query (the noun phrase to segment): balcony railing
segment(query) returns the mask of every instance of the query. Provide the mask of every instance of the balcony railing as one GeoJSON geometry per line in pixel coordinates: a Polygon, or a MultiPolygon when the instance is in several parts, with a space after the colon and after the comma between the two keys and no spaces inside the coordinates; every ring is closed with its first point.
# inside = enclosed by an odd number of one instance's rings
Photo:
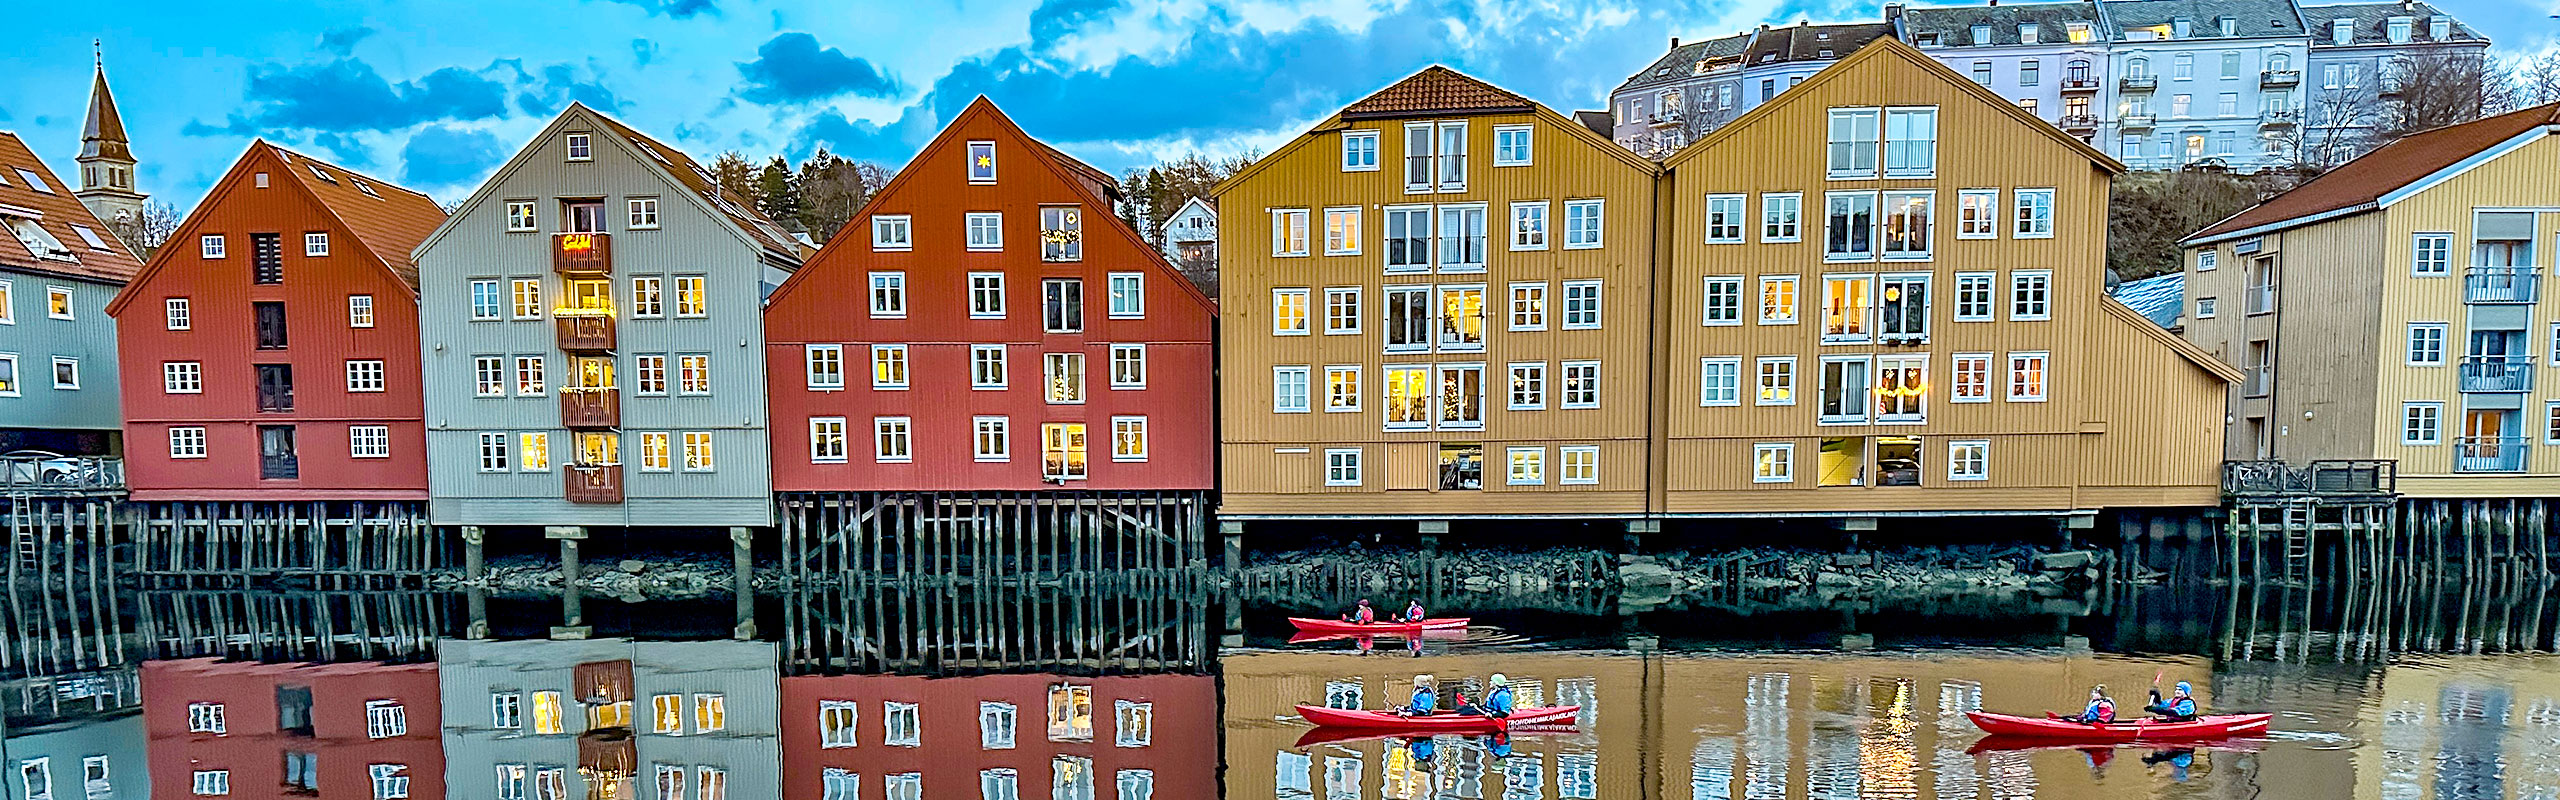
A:
{"type": "Polygon", "coordinates": [[[2119,86],[2121,91],[2130,92],[2148,92],[2156,90],[2157,80],[2156,76],[2148,75],[2136,75],[2119,78],[2119,86]]]}
{"type": "Polygon", "coordinates": [[[2465,302],[2477,304],[2534,303],[2538,300],[2538,269],[2533,267],[2472,267],[2464,274],[2465,302]]]}
{"type": "Polygon", "coordinates": [[[2516,355],[2468,355],[2459,364],[2459,390],[2465,392],[2510,393],[2530,392],[2533,386],[2534,366],[2532,357],[2516,355]]]}
{"type": "Polygon", "coordinates": [[[1680,125],[1683,121],[1684,113],[1679,109],[1672,108],[1659,110],[1649,116],[1647,121],[1649,125],[1657,127],[1668,127],[1680,125]]]}
{"type": "Polygon", "coordinates": [[[2269,70],[2261,72],[2261,88],[2281,88],[2299,85],[2302,79],[2302,73],[2298,70],[2269,70]]]}
{"type": "Polygon", "coordinates": [[[2300,124],[2301,111],[2290,109],[2270,109],[2262,111],[2260,123],[2262,127],[2291,127],[2300,124]]]}
{"type": "Polygon", "coordinates": [[[2074,115],[2065,115],[2059,118],[2058,126],[2067,131],[2081,131],[2094,130],[2099,124],[2098,116],[2090,114],[2078,114],[2074,115]]]}
{"type": "Polygon", "coordinates": [[[295,479],[299,477],[297,456],[292,454],[261,455],[261,479],[295,479]]]}
{"type": "Polygon", "coordinates": [[[2147,130],[2153,128],[2156,123],[2156,115],[2146,113],[2144,114],[2125,114],[2120,117],[2120,128],[2127,130],[2147,130]]]}
{"type": "Polygon", "coordinates": [[[85,456],[60,456],[44,452],[0,457],[0,494],[78,494],[121,491],[124,487],[124,464],[121,459],[85,456]]]}
{"type": "Polygon", "coordinates": [[[2101,84],[2096,78],[2084,75],[2067,77],[2060,81],[2060,90],[2066,93],[2081,93],[2097,91],[2101,84]]]}
{"type": "Polygon", "coordinates": [[[556,274],[609,274],[612,270],[611,234],[599,233],[557,233],[553,240],[552,260],[556,274]]]}
{"type": "Polygon", "coordinates": [[[555,316],[555,327],[559,349],[568,352],[598,352],[615,350],[617,343],[615,318],[608,316],[582,316],[555,316]]]}
{"type": "Polygon", "coordinates": [[[2518,436],[2474,436],[2457,438],[2455,445],[2455,471],[2460,472],[2519,472],[2524,469],[2527,452],[2527,438],[2518,436]]]}
{"type": "Polygon", "coordinates": [[[620,406],[618,388],[563,387],[559,394],[560,413],[563,426],[571,429],[590,428],[620,428],[619,412],[620,406]]]}
{"type": "Polygon", "coordinates": [[[571,463],[563,466],[564,497],[568,502],[587,504],[618,504],[624,501],[622,466],[618,463],[571,463]]]}
{"type": "Polygon", "coordinates": [[[2396,494],[2396,462],[2388,460],[2322,460],[2299,466],[2271,460],[2267,461],[2227,461],[2223,463],[2222,486],[2225,497],[2252,497],[2309,495],[2357,497],[2388,497],[2396,494]]]}

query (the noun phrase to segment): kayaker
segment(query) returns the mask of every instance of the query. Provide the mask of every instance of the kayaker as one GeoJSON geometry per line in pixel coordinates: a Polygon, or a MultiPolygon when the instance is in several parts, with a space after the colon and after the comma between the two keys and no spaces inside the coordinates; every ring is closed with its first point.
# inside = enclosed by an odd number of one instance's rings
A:
{"type": "Polygon", "coordinates": [[[1422,622],[1425,618],[1425,610],[1418,598],[1412,600],[1404,613],[1404,621],[1416,623],[1422,622]]]}
{"type": "Polygon", "coordinates": [[[1426,716],[1436,712],[1437,700],[1433,685],[1433,676],[1425,674],[1415,676],[1413,696],[1409,705],[1395,710],[1399,716],[1426,716]]]}
{"type": "Polygon", "coordinates": [[[1360,624],[1374,624],[1376,620],[1376,612],[1369,600],[1364,598],[1359,600],[1355,609],[1342,617],[1343,621],[1360,624]]]}
{"type": "Polygon", "coordinates": [[[1489,683],[1490,689],[1475,713],[1498,719],[1508,718],[1514,710],[1514,695],[1504,674],[1496,673],[1490,676],[1489,683]]]}
{"type": "Polygon", "coordinates": [[[2173,780],[2182,783],[2188,781],[2195,756],[2195,749],[2182,747],[2155,751],[2145,755],[2142,759],[2146,767],[2165,763],[2170,765],[2173,780]]]}
{"type": "Polygon", "coordinates": [[[2079,722],[2086,724],[2099,724],[2110,723],[2115,720],[2115,707],[2111,698],[2107,696],[2105,688],[2102,684],[2091,689],[2089,702],[2082,715],[2077,718],[2079,722]]]}
{"type": "Polygon", "coordinates": [[[2169,721],[2180,722],[2192,721],[2197,718],[2198,707],[2191,695],[2191,685],[2184,680],[2175,684],[2173,696],[2164,701],[2155,685],[2148,694],[2151,702],[2144,710],[2169,721]]]}
{"type": "Polygon", "coordinates": [[[1436,753],[1436,744],[1431,736],[1423,736],[1407,740],[1407,744],[1417,767],[1428,768],[1436,753]]]}

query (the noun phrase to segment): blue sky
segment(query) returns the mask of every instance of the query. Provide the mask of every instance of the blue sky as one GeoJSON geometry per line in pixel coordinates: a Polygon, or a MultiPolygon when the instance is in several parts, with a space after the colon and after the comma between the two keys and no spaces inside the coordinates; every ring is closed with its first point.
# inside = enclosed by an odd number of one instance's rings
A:
{"type": "MultiPolygon", "coordinates": [[[[186,210],[253,137],[265,136],[449,200],[464,195],[569,100],[587,101],[705,159],[724,149],[803,156],[822,144],[839,153],[898,165],[976,95],[987,93],[1035,134],[1111,171],[1191,150],[1217,154],[1275,147],[1332,110],[1429,63],[1448,63],[1561,109],[1603,108],[1607,91],[1660,54],[1669,37],[1706,38],[1769,23],[1874,18],[1881,4],[1796,0],[887,0],[244,0],[32,3],[13,11],[11,45],[0,57],[0,129],[15,131],[67,175],[87,90],[91,38],[104,39],[110,76],[141,160],[141,188],[186,210]]],[[[2560,0],[2435,0],[2510,50],[2551,46],[2560,0]]]]}

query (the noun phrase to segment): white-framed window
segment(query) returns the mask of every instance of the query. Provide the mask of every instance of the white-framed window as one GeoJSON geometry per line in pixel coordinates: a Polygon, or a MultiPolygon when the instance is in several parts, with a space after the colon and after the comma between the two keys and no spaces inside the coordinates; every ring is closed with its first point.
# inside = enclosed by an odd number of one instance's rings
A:
{"type": "Polygon", "coordinates": [[[981,731],[981,745],[983,750],[1008,750],[1015,749],[1018,731],[1018,710],[1014,704],[1005,702],[981,701],[979,705],[979,723],[981,731]]]}
{"type": "Polygon", "coordinates": [[[1582,409],[1599,408],[1600,401],[1601,361],[1565,361],[1559,363],[1560,381],[1559,408],[1570,409],[1582,409]]]}
{"type": "Polygon", "coordinates": [[[1874,191],[1826,191],[1825,261],[1853,261],[1874,260],[1876,253],[1877,205],[1878,193],[1874,191]]]}
{"type": "Polygon", "coordinates": [[[991,184],[996,182],[997,156],[995,142],[980,140],[966,143],[968,159],[966,174],[970,184],[991,184]]]}
{"type": "Polygon", "coordinates": [[[2213,250],[2205,250],[2197,252],[2195,269],[2200,272],[2216,270],[2218,259],[2218,253],[2213,250]]]}
{"type": "Polygon", "coordinates": [[[1826,145],[1827,162],[1826,175],[1832,179],[1876,177],[1880,138],[1880,108],[1867,107],[1863,108],[1829,108],[1826,145]]]}
{"type": "Polygon", "coordinates": [[[408,731],[407,717],[404,705],[394,700],[371,700],[365,703],[368,739],[383,739],[406,735],[408,731]]]}
{"type": "Polygon", "coordinates": [[[202,394],[202,362],[164,362],[164,394],[202,394]]]}
{"type": "Polygon", "coordinates": [[[1550,205],[1546,200],[1510,203],[1510,251],[1535,251],[1548,249],[1548,213],[1550,205]]]}
{"type": "Polygon", "coordinates": [[[2040,402],[2046,399],[2049,359],[2049,354],[2041,352],[2010,353],[2008,357],[2007,399],[2012,402],[2040,402]]]}
{"type": "Polygon", "coordinates": [[[1817,424],[1865,424],[1875,403],[1869,390],[1871,375],[1871,357],[1863,355],[1851,356],[1822,356],[1819,361],[1820,379],[1817,413],[1817,424]]]}
{"type": "Polygon", "coordinates": [[[1148,459],[1147,419],[1143,416],[1116,416],[1111,419],[1112,431],[1112,460],[1116,462],[1142,462],[1148,459]]]}
{"type": "Polygon", "coordinates": [[[1991,398],[1989,366],[1994,355],[1990,353],[1955,353],[1950,358],[1951,383],[1948,400],[1954,403],[1979,403],[1990,402],[1991,398]]]}
{"type": "Polygon", "coordinates": [[[47,318],[58,320],[76,320],[76,315],[73,289],[65,286],[48,286],[47,291],[47,318]]]}
{"type": "Polygon", "coordinates": [[[1590,249],[1603,247],[1604,199],[1567,200],[1564,204],[1565,220],[1565,249],[1590,249]]]}
{"type": "Polygon", "coordinates": [[[1382,366],[1384,430],[1416,430],[1428,428],[1433,418],[1431,367],[1424,365],[1406,365],[1391,364],[1382,366]]]}
{"type": "Polygon", "coordinates": [[[227,734],[226,707],[220,702],[193,702],[188,705],[188,732],[195,733],[227,734]]]}
{"type": "Polygon", "coordinates": [[[1740,357],[1709,357],[1700,359],[1700,407],[1735,406],[1741,405],[1739,391],[1740,357]]]}
{"type": "Polygon", "coordinates": [[[1985,440],[1958,440],[1949,442],[1947,459],[1948,465],[1947,478],[1952,481],[1974,481],[1987,480],[1987,455],[1989,442],[1985,440]]]}
{"type": "Polygon", "coordinates": [[[2213,297],[2198,297],[2195,302],[2195,316],[2199,319],[2211,319],[2216,317],[2218,313],[2218,299],[2213,297]]]}
{"type": "Polygon", "coordinates": [[[1542,410],[1546,403],[1546,362],[1514,362],[1507,365],[1509,387],[1507,408],[1511,410],[1542,410]]]}
{"type": "Polygon", "coordinates": [[[1798,193],[1768,193],[1762,195],[1761,238],[1762,243],[1789,243],[1801,241],[1802,194],[1798,193]]]}
{"type": "Polygon", "coordinates": [[[1532,162],[1533,125],[1498,125],[1493,128],[1495,141],[1494,167],[1529,166],[1532,162]]]}
{"type": "Polygon", "coordinates": [[[838,344],[804,344],[805,371],[807,388],[814,391],[829,391],[844,389],[843,358],[843,346],[838,344]]]}
{"type": "Polygon", "coordinates": [[[714,455],[714,440],[711,432],[695,431],[682,433],[680,439],[683,452],[683,470],[689,472],[707,472],[715,470],[714,455]]]}
{"type": "Polygon", "coordinates": [[[973,416],[973,459],[982,462],[1007,462],[1010,458],[1009,418],[1001,416],[973,416]]]}
{"type": "Polygon", "coordinates": [[[843,463],[847,462],[846,419],[842,417],[814,417],[809,419],[812,463],[843,463]]]}
{"type": "Polygon", "coordinates": [[[1792,356],[1777,357],[1761,357],[1756,360],[1756,385],[1755,404],[1765,406],[1786,406],[1795,404],[1796,368],[1796,358],[1792,356]]]}
{"type": "Polygon", "coordinates": [[[1933,245],[1934,193],[1929,191],[1888,191],[1882,193],[1882,258],[1889,260],[1925,260],[1930,257],[1933,245]]]}
{"type": "Polygon", "coordinates": [[[1799,306],[1800,280],[1797,275],[1781,276],[1760,276],[1759,281],[1759,325],[1795,325],[1799,318],[1799,306]]]}
{"type": "Polygon", "coordinates": [[[872,388],[876,390],[905,390],[909,388],[910,371],[908,357],[908,346],[903,344],[876,344],[871,346],[872,388]]]}
{"type": "Polygon", "coordinates": [[[2449,327],[2446,323],[2410,323],[2407,328],[2406,364],[2410,366],[2443,366],[2446,362],[2446,345],[2449,327]]]}
{"type": "Polygon", "coordinates": [[[2054,234],[2055,190],[2050,188],[2036,189],[2022,189],[2014,190],[2015,223],[2012,235],[2016,238],[2051,238],[2054,234]]]}
{"type": "MultiPolygon", "coordinates": [[[[190,302],[188,298],[176,297],[164,299],[165,320],[164,329],[172,331],[182,331],[191,330],[191,317],[190,302]]],[[[5,282],[0,282],[0,305],[5,305],[7,299],[5,282]]],[[[8,321],[10,313],[4,308],[0,308],[0,322],[8,321]]]]}
{"type": "Polygon", "coordinates": [[[542,281],[537,278],[518,278],[512,280],[510,293],[512,318],[520,320],[534,320],[543,318],[544,311],[542,281]]]}
{"type": "Polygon", "coordinates": [[[22,395],[19,383],[18,360],[16,354],[0,353],[0,397],[17,397],[22,395]]]}
{"type": "Polygon", "coordinates": [[[871,219],[872,249],[876,251],[908,251],[912,249],[912,216],[901,214],[897,215],[876,215],[871,219]]]}
{"type": "Polygon", "coordinates": [[[1956,274],[1954,320],[1960,322],[1994,321],[1995,317],[1994,288],[1997,273],[1987,272],[1961,272],[1956,274]]]}
{"type": "Polygon", "coordinates": [[[858,708],[856,702],[845,700],[821,700],[819,706],[819,723],[822,739],[822,749],[838,749],[855,747],[857,742],[858,708]]]}
{"type": "Polygon", "coordinates": [[[1008,768],[995,768],[980,770],[981,790],[981,800],[1019,800],[1018,771],[1008,768]]]}
{"type": "Polygon", "coordinates": [[[1325,486],[1359,486],[1362,482],[1362,450],[1355,448],[1336,448],[1325,450],[1325,486]]]}
{"type": "Polygon", "coordinates": [[[907,313],[906,284],[904,271],[869,272],[869,314],[871,318],[904,318],[907,313]]]}
{"type": "Polygon", "coordinates": [[[196,796],[228,796],[230,792],[230,775],[228,770],[193,770],[191,777],[191,793],[196,796]]]}
{"type": "Polygon", "coordinates": [[[325,232],[307,232],[305,236],[305,257],[325,257],[330,254],[329,235],[325,232]]]}
{"type": "Polygon", "coordinates": [[[858,800],[860,792],[860,776],[852,771],[838,767],[826,767],[821,771],[822,789],[821,800],[858,800]]]}
{"type": "Polygon", "coordinates": [[[1959,191],[1959,239],[1997,239],[1999,218],[1997,210],[2000,189],[1965,189],[1959,191]]]}
{"type": "Polygon", "coordinates": [[[638,433],[640,445],[640,472],[669,472],[673,469],[672,442],[671,433],[662,431],[638,433]]]}
{"type": "Polygon", "coordinates": [[[631,315],[636,318],[659,318],[665,315],[663,290],[664,278],[660,276],[636,276],[631,279],[632,295],[631,315]]]}
{"type": "Polygon", "coordinates": [[[1326,335],[1347,335],[1360,333],[1362,329],[1362,318],[1361,287],[1337,287],[1325,289],[1326,307],[1326,335]]]}
{"type": "Polygon", "coordinates": [[[1379,132],[1373,129],[1344,131],[1341,135],[1342,149],[1341,170],[1345,172],[1366,172],[1379,170],[1379,132]]]}
{"type": "Polygon", "coordinates": [[[1273,370],[1273,412],[1278,413],[1305,413],[1309,411],[1309,388],[1310,368],[1306,366],[1275,366],[1273,370]]]}
{"type": "Polygon", "coordinates": [[[1754,469],[1753,482],[1758,483],[1793,483],[1793,459],[1794,445],[1790,443],[1759,443],[1754,445],[1754,469]]]}
{"type": "Polygon", "coordinates": [[[654,197],[641,197],[627,199],[627,230],[649,230],[659,228],[659,199],[654,197]]]}
{"type": "Polygon", "coordinates": [[[976,390],[1000,390],[1008,387],[1008,363],[1006,346],[998,344],[972,344],[971,349],[971,372],[972,388],[976,390]]]}
{"type": "Polygon", "coordinates": [[[372,296],[367,294],[348,295],[348,318],[350,328],[375,328],[374,300],[372,296]]]}
{"type": "Polygon", "coordinates": [[[485,432],[478,435],[479,473],[502,473],[508,471],[510,462],[508,434],[485,432]]]}
{"type": "Polygon", "coordinates": [[[1146,345],[1141,343],[1116,343],[1109,346],[1109,370],[1110,388],[1116,390],[1146,389],[1147,372],[1146,345]]]}
{"type": "Polygon", "coordinates": [[[350,457],[355,458],[386,458],[390,456],[389,427],[381,425],[351,425],[349,429],[349,439],[350,457]]]}
{"type": "Polygon", "coordinates": [[[640,396],[664,396],[668,394],[667,356],[663,354],[641,354],[634,356],[635,393],[640,396]]]}
{"type": "Polygon", "coordinates": [[[1343,413],[1361,411],[1363,387],[1363,367],[1356,365],[1330,365],[1325,368],[1327,379],[1327,397],[1325,407],[1326,413],[1343,413]]]}
{"type": "Polygon", "coordinates": [[[347,391],[367,393],[381,392],[385,390],[386,372],[383,360],[375,359],[359,359],[345,361],[347,391]]]}
{"type": "Polygon", "coordinates": [[[1545,447],[1511,447],[1506,449],[1506,485],[1545,485],[1545,447]]]}
{"type": "Polygon", "coordinates": [[[476,279],[469,282],[471,309],[471,319],[476,321],[501,319],[503,304],[500,288],[500,282],[496,279],[476,279]]]}
{"type": "Polygon", "coordinates": [[[2051,270],[2021,270],[2011,273],[2011,297],[2009,319],[2013,321],[2026,321],[2045,320],[2050,318],[2051,282],[2051,270]]]}
{"type": "Polygon", "coordinates": [[[1145,316],[1145,293],[1143,272],[1111,272],[1106,277],[1107,299],[1107,316],[1112,319],[1139,319],[1145,316]]]}
{"type": "Polygon", "coordinates": [[[2413,276],[2444,276],[2450,274],[2450,253],[2453,235],[2445,233],[2420,233],[2413,236],[2411,263],[2413,276]]]}
{"type": "Polygon", "coordinates": [[[2404,404],[2402,441],[2403,445],[2436,445],[2441,443],[2441,428],[2443,404],[2432,402],[2412,402],[2404,404]]]}
{"type": "Polygon", "coordinates": [[[1558,447],[1558,485],[1597,485],[1598,448],[1595,444],[1558,447]]]}
{"type": "Polygon", "coordinates": [[[506,223],[506,232],[530,232],[537,231],[536,202],[529,200],[505,201],[506,223]]]}
{"type": "Polygon", "coordinates": [[[1602,325],[1602,302],[1603,282],[1598,280],[1570,280],[1561,283],[1562,303],[1561,329],[1568,330],[1599,329],[1602,325]]]}
{"type": "Polygon", "coordinates": [[[206,457],[207,440],[206,429],[200,426],[179,426],[168,429],[169,456],[174,459],[198,459],[206,457]]]}
{"type": "Polygon", "coordinates": [[[1442,273],[1482,272],[1486,265],[1487,205],[1479,204],[1443,205],[1438,207],[1437,269],[1442,273]]]}
{"type": "Polygon", "coordinates": [[[590,161],[594,158],[591,144],[591,135],[587,133],[567,133],[565,137],[565,148],[567,161],[590,161]]]}
{"type": "Polygon", "coordinates": [[[1384,270],[1389,273],[1429,271],[1432,261],[1433,232],[1432,225],[1433,207],[1428,205],[1385,206],[1383,212],[1384,270]]]}
{"type": "Polygon", "coordinates": [[[546,472],[550,470],[551,464],[548,445],[549,441],[547,432],[520,432],[517,436],[517,468],[524,472],[546,472]]]}
{"type": "Polygon", "coordinates": [[[1705,197],[1705,242],[1709,244],[1734,243],[1744,243],[1744,209],[1749,195],[1744,194],[1710,194],[1705,197]]]}
{"type": "Polygon", "coordinates": [[[1439,392],[1435,399],[1439,405],[1438,426],[1444,430],[1481,430],[1483,426],[1484,377],[1485,369],[1483,364],[1444,364],[1436,365],[1439,392]]]}
{"type": "Polygon", "coordinates": [[[54,356],[52,360],[53,376],[53,388],[59,390],[77,390],[81,388],[80,377],[80,360],[74,357],[54,356]]]}
{"type": "Polygon", "coordinates": [[[678,370],[676,389],[676,394],[690,396],[708,395],[710,391],[708,367],[710,357],[706,354],[677,355],[678,370]]]}
{"type": "Polygon", "coordinates": [[[920,714],[917,704],[897,701],[885,701],[883,713],[883,745],[897,747],[918,747],[920,743],[920,714]]]}
{"type": "Polygon", "coordinates": [[[1890,178],[1923,178],[1934,176],[1937,110],[1933,107],[1885,108],[1884,143],[1884,174],[1890,178]]]}
{"type": "Polygon", "coordinates": [[[1543,282],[1511,283],[1508,288],[1509,299],[1508,331],[1534,331],[1546,329],[1546,300],[1547,284],[1543,282]]]}
{"type": "Polygon", "coordinates": [[[1271,235],[1272,255],[1278,257],[1301,257],[1309,255],[1309,209],[1273,209],[1271,213],[1272,230],[1271,235]]]}
{"type": "Polygon", "coordinates": [[[1702,326],[1737,326],[1742,324],[1742,276],[1708,276],[1703,279],[1703,301],[1702,326]]]}
{"type": "Polygon", "coordinates": [[[1003,247],[1003,229],[1001,212],[964,212],[964,226],[966,234],[966,249],[970,251],[987,252],[1001,251],[1003,247]]]}
{"type": "Polygon", "coordinates": [[[1444,285],[1435,286],[1439,303],[1437,347],[1441,352],[1480,352],[1485,348],[1484,337],[1486,324],[1485,291],[1482,285],[1444,285]]]}
{"type": "Polygon", "coordinates": [[[1362,243],[1362,210],[1358,207],[1324,208],[1324,253],[1329,256],[1351,256],[1360,254],[1362,243]]]}
{"type": "Polygon", "coordinates": [[[1272,334],[1278,336],[1302,336],[1311,334],[1310,290],[1306,288],[1277,288],[1272,290],[1272,334]]]}
{"type": "Polygon", "coordinates": [[[1876,421],[1881,424],[1925,422],[1927,392],[1930,385],[1927,376],[1928,357],[1924,355],[1877,355],[1875,361],[1876,421]]]}
{"type": "Polygon", "coordinates": [[[220,234],[206,234],[200,236],[200,259],[222,259],[227,257],[226,242],[225,237],[220,234]]]}

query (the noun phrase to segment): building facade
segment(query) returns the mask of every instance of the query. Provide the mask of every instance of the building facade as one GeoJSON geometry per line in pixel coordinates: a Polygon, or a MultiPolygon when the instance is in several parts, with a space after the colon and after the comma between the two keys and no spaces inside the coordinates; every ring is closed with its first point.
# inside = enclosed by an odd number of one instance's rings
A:
{"type": "Polygon", "coordinates": [[[110,715],[86,716],[36,726],[12,728],[0,742],[0,761],[9,771],[0,778],[0,800],[28,800],[80,797],[84,800],[148,800],[152,796],[146,746],[148,740],[142,714],[129,711],[110,715]]]}
{"type": "Polygon", "coordinates": [[[2547,497],[2560,491],[2560,413],[2560,386],[2540,378],[2560,357],[2535,353],[2536,344],[2560,354],[2560,327],[2541,285],[2550,248],[2560,248],[2560,214],[2551,209],[2550,166],[2560,155],[2560,105],[2547,105],[2409,136],[2195,234],[2187,240],[2188,339],[2241,368],[2247,379],[2233,387],[2225,457],[2252,460],[2389,459],[2397,462],[2399,492],[2416,497],[2547,497]]]}
{"type": "Polygon", "coordinates": [[[1888,40],[1869,46],[1669,159],[1665,341],[1663,513],[1669,516],[1862,516],[1996,514],[2088,518],[2101,509],[2214,505],[2219,500],[2215,443],[2229,369],[2103,294],[2107,189],[2120,164],[1907,44],[1888,40]]]}
{"type": "Polygon", "coordinates": [[[1642,516],[1646,510],[1654,248],[1654,165],[1568,117],[1444,67],[1433,66],[1343,109],[1217,188],[1223,257],[1221,325],[1222,516],[1227,520],[1422,519],[1426,532],[1454,518],[1642,516]]]}
{"type": "Polygon", "coordinates": [[[936,679],[878,675],[800,676],[783,679],[783,745],[797,757],[785,769],[783,799],[802,800],[865,797],[1110,797],[1128,800],[1216,797],[1220,793],[1216,680],[1210,676],[1171,674],[1074,678],[1037,673],[936,679]]]}
{"type": "Polygon", "coordinates": [[[2244,172],[2293,163],[2300,136],[2302,66],[2306,63],[2308,42],[2298,7],[2289,0],[2238,0],[2205,7],[2185,0],[2098,0],[2106,15],[2114,73],[2120,76],[2115,124],[2105,132],[2116,156],[2131,166],[2168,170],[2198,163],[2217,165],[2244,172]]]}
{"type": "Polygon", "coordinates": [[[444,219],[439,205],[425,195],[261,141],[252,144],[113,304],[118,339],[132,356],[116,366],[126,390],[127,481],[134,500],[425,500],[427,468],[422,415],[413,248],[444,219]]]}
{"type": "Polygon", "coordinates": [[[435,665],[264,663],[200,659],[150,661],[141,668],[150,783],[161,797],[246,795],[396,798],[445,797],[445,760],[438,733],[441,725],[435,665]]]}
{"type": "Polygon", "coordinates": [[[2095,137],[2113,97],[2102,19],[2097,1],[2083,2],[2020,4],[1976,7],[1885,7],[1888,20],[1896,25],[1899,35],[1955,70],[2018,105],[2024,111],[2086,141],[2095,137]]]}
{"type": "Polygon", "coordinates": [[[1204,267],[1214,272],[1217,264],[1217,213],[1214,200],[1204,197],[1191,197],[1164,224],[1162,235],[1164,243],[1163,254],[1168,261],[1178,266],[1193,269],[1204,267]]]}
{"type": "Polygon", "coordinates": [[[777,652],[773,643],[740,641],[656,642],[609,639],[562,641],[500,641],[448,639],[436,643],[442,698],[444,777],[458,797],[530,798],[577,797],[682,797],[710,800],[781,797],[782,771],[777,652]]]}
{"type": "Polygon", "coordinates": [[[0,131],[0,225],[13,235],[0,240],[0,452],[39,449],[75,455],[106,455],[120,451],[116,330],[107,309],[117,292],[141,267],[129,250],[15,134],[0,131]]]}
{"type": "Polygon", "coordinates": [[[763,526],[771,524],[762,299],[801,263],[801,247],[767,218],[717,188],[694,160],[583,105],[572,104],[471,196],[417,251],[422,371],[432,520],[439,526],[542,525],[566,539],[585,526],[763,526]]]}
{"type": "Polygon", "coordinates": [[[2336,164],[2372,148],[2372,131],[2393,104],[2412,100],[2404,86],[2413,72],[2424,89],[2447,96],[2419,101],[2438,103],[2459,102],[2463,96],[2458,84],[2465,70],[2485,69],[2488,38],[2427,2],[2401,1],[2302,6],[2301,11],[2311,40],[2304,79],[2306,132],[2303,146],[2322,163],[2336,164]]]}
{"type": "Polygon", "coordinates": [[[1621,145],[1654,158],[1664,157],[1806,78],[1828,64],[1871,41],[1894,33],[1889,24],[1865,23],[1816,26],[1808,22],[1786,27],[1761,26],[1754,31],[1685,44],[1675,37],[1668,53],[1612,91],[1610,99],[1614,125],[1608,135],[1621,145]]]}

